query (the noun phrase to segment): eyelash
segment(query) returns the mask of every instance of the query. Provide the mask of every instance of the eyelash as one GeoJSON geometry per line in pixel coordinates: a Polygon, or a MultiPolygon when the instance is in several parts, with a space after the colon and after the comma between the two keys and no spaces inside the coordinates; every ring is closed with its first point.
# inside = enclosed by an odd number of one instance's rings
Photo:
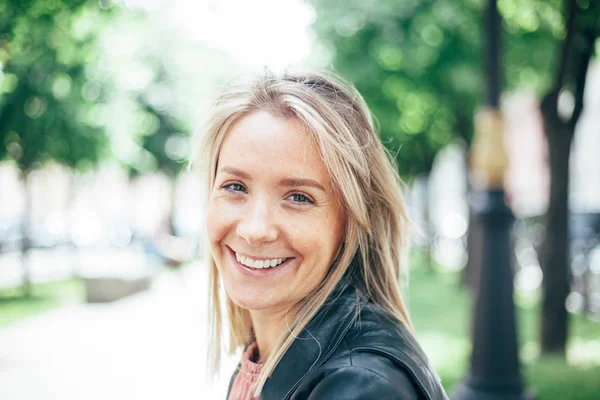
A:
{"type": "Polygon", "coordinates": [[[293,193],[287,198],[292,197],[300,196],[305,200],[299,201],[294,201],[295,203],[302,204],[314,204],[314,202],[307,196],[303,194],[299,193],[293,193]]]}
{"type": "MultiPolygon", "coordinates": [[[[232,193],[244,192],[242,193],[247,193],[247,189],[243,185],[239,183],[228,183],[220,187],[232,193]]],[[[310,204],[314,204],[314,201],[306,195],[299,193],[293,193],[287,198],[294,197],[300,197],[303,199],[299,201],[293,201],[294,203],[304,205],[310,204]]]]}
{"type": "Polygon", "coordinates": [[[241,191],[246,192],[246,190],[243,185],[242,185],[238,183],[229,183],[224,185],[220,188],[233,192],[237,192],[241,191]],[[236,190],[232,188],[235,186],[236,186],[242,189],[243,190],[236,190]]]}

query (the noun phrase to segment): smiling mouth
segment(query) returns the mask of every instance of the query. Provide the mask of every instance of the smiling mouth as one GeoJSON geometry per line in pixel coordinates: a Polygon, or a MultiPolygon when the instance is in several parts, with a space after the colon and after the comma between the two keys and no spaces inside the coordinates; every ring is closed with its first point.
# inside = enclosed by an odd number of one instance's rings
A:
{"type": "Polygon", "coordinates": [[[276,267],[286,262],[289,258],[276,258],[260,259],[256,259],[243,255],[232,250],[235,254],[237,261],[241,264],[249,268],[254,269],[268,269],[276,267]]]}

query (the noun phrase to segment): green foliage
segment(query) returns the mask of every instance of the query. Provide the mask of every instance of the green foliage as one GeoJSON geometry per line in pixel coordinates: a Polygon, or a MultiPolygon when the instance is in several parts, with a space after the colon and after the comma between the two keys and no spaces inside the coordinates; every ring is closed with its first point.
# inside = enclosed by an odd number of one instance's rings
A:
{"type": "MultiPolygon", "coordinates": [[[[332,63],[336,70],[355,84],[367,101],[380,125],[380,133],[383,140],[397,156],[401,174],[409,178],[421,172],[428,172],[438,151],[457,136],[470,143],[473,133],[472,117],[484,93],[484,51],[486,47],[484,19],[487,0],[402,0],[366,1],[312,0],[317,16],[314,27],[321,41],[332,52],[332,63]]],[[[565,35],[563,0],[498,0],[498,7],[503,19],[502,55],[505,86],[509,90],[525,86],[541,94],[549,89],[556,74],[559,44],[565,35]]]]}
{"type": "MultiPolygon", "coordinates": [[[[140,113],[144,116],[140,120],[143,124],[142,134],[138,137],[137,142],[147,153],[151,154],[157,168],[168,176],[174,177],[186,167],[189,154],[191,130],[183,118],[177,115],[172,104],[165,104],[164,100],[151,93],[168,93],[173,89],[174,83],[159,59],[152,63],[156,71],[156,77],[152,86],[139,94],[137,103],[140,107],[140,113]]],[[[129,169],[131,175],[143,172],[134,167],[129,169]]]]}
{"type": "Polygon", "coordinates": [[[164,49],[144,42],[145,35],[156,37],[158,33],[142,13],[114,7],[110,11],[86,1],[38,1],[0,3],[0,141],[0,160],[7,158],[14,160],[24,172],[51,160],[73,168],[84,169],[93,167],[101,160],[108,157],[116,157],[132,175],[161,170],[170,176],[176,175],[185,166],[190,129],[172,102],[174,84],[163,63],[164,49]],[[122,52],[121,38],[137,40],[136,47],[122,52]],[[117,26],[124,21],[131,30],[119,35],[117,26]]]}
{"type": "Polygon", "coordinates": [[[111,149],[115,158],[131,176],[149,173],[159,170],[172,178],[183,169],[189,156],[191,127],[194,119],[194,113],[198,112],[198,102],[193,109],[187,102],[198,101],[197,88],[201,82],[205,87],[214,82],[209,79],[215,75],[205,66],[208,55],[199,55],[204,48],[185,37],[177,30],[165,25],[160,16],[147,12],[136,12],[129,10],[121,10],[102,33],[101,46],[101,59],[97,71],[103,78],[114,83],[106,91],[109,101],[103,115],[111,116],[106,121],[106,128],[111,138],[111,149]],[[204,66],[201,75],[197,69],[200,65],[204,66]]]}
{"type": "Polygon", "coordinates": [[[479,61],[483,43],[481,23],[482,2],[470,0],[440,1],[420,1],[390,0],[381,2],[313,0],[317,15],[315,28],[319,36],[332,51],[333,64],[337,71],[355,84],[370,106],[379,124],[381,138],[397,156],[400,172],[408,178],[430,169],[436,153],[458,135],[469,142],[472,135],[472,116],[482,90],[482,74],[479,61]]]}
{"type": "Polygon", "coordinates": [[[156,130],[153,134],[144,136],[142,140],[142,147],[152,154],[157,164],[157,168],[170,177],[174,177],[185,168],[189,156],[188,152],[190,147],[190,130],[182,120],[170,115],[166,115],[158,111],[150,105],[146,105],[144,109],[150,115],[155,116],[157,123],[156,130]]]}
{"type": "Polygon", "coordinates": [[[565,19],[562,0],[537,0],[533,1],[515,0],[502,0],[497,3],[503,19],[503,27],[505,31],[503,49],[506,86],[510,89],[521,87],[529,87],[541,96],[550,89],[557,72],[559,57],[559,45],[566,35],[565,24],[565,19]]]}
{"type": "Polygon", "coordinates": [[[101,86],[99,82],[92,82],[86,75],[86,67],[96,56],[93,24],[101,19],[100,10],[85,7],[83,1],[39,1],[5,2],[1,5],[0,18],[0,141],[0,158],[12,158],[24,172],[51,159],[74,168],[87,168],[98,162],[106,153],[107,139],[103,129],[93,120],[101,100],[101,95],[89,96],[90,85],[101,86]]]}

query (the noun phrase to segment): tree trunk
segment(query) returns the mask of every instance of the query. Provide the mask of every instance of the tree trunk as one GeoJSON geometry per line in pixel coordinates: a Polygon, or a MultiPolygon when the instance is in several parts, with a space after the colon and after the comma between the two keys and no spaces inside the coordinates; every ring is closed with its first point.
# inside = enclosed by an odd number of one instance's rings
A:
{"type": "Polygon", "coordinates": [[[75,203],[77,196],[77,191],[79,187],[79,178],[78,173],[74,170],[69,170],[68,198],[66,204],[67,210],[65,210],[67,216],[69,237],[67,244],[70,250],[71,276],[80,278],[82,274],[81,251],[80,247],[76,244],[73,236],[74,232],[74,215],[68,211],[75,209],[75,203]]]}
{"type": "Polygon", "coordinates": [[[594,53],[596,40],[600,33],[600,3],[594,2],[585,7],[579,5],[577,0],[564,1],[566,20],[566,36],[563,42],[558,72],[553,90],[544,97],[541,106],[545,132],[549,146],[550,182],[550,197],[546,220],[546,238],[542,246],[541,265],[544,274],[541,331],[541,353],[565,355],[568,335],[568,316],[565,303],[570,290],[569,223],[568,213],[569,157],[575,129],[584,107],[584,94],[589,63],[594,53]],[[571,89],[575,100],[572,115],[564,121],[558,114],[558,102],[559,92],[564,89],[571,89]]]}
{"type": "Polygon", "coordinates": [[[419,189],[418,198],[422,201],[419,205],[421,213],[420,214],[422,218],[422,225],[420,227],[424,236],[424,242],[423,247],[419,251],[423,256],[423,258],[419,257],[419,261],[426,267],[427,271],[432,272],[433,270],[433,266],[431,254],[434,234],[430,218],[430,195],[429,174],[422,174],[416,177],[415,182],[419,189]]]}
{"type": "Polygon", "coordinates": [[[547,96],[542,107],[544,126],[549,145],[550,195],[548,209],[545,217],[546,235],[541,251],[541,265],[543,272],[543,297],[541,327],[541,349],[543,354],[554,354],[565,355],[568,333],[568,318],[565,302],[570,290],[568,197],[569,183],[569,159],[574,130],[572,126],[561,121],[556,111],[557,93],[547,96]]]}
{"type": "Polygon", "coordinates": [[[177,176],[173,177],[166,175],[169,177],[170,189],[169,204],[168,217],[167,215],[168,221],[168,234],[174,236],[176,230],[174,225],[175,219],[174,220],[177,205],[178,185],[177,176]]]}
{"type": "Polygon", "coordinates": [[[23,181],[25,197],[25,206],[23,218],[21,221],[21,232],[22,236],[21,253],[22,275],[22,287],[24,296],[30,297],[32,293],[31,282],[31,278],[30,251],[32,246],[31,239],[32,201],[33,203],[32,192],[29,186],[30,186],[30,170],[23,171],[23,181]]]}

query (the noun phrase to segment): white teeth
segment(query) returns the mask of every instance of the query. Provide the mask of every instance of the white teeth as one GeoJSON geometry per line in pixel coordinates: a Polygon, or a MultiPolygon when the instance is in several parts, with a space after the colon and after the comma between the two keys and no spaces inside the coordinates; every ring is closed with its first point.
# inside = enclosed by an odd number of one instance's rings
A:
{"type": "Polygon", "coordinates": [[[252,268],[260,269],[267,268],[271,268],[279,265],[288,259],[286,258],[271,259],[263,260],[254,260],[248,257],[243,256],[236,253],[236,257],[237,261],[246,266],[252,268]]]}

